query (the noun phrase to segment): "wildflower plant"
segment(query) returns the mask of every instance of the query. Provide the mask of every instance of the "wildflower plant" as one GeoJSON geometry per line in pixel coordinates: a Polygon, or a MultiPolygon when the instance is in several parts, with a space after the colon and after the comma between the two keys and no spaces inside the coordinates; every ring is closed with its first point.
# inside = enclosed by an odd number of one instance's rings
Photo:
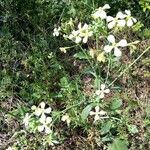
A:
{"type": "Polygon", "coordinates": [[[24,119],[23,118],[23,123],[27,129],[31,130],[31,132],[35,132],[39,131],[40,132],[45,132],[43,133],[48,134],[52,133],[51,126],[52,120],[52,116],[51,118],[50,114],[52,110],[51,107],[45,108],[46,105],[45,102],[41,102],[37,108],[34,104],[31,108],[32,112],[33,113],[26,113],[24,119]]]}
{"type": "MultiPolygon", "coordinates": [[[[136,101],[130,102],[130,93],[124,93],[122,86],[126,81],[125,92],[132,83],[132,80],[128,80],[130,75],[135,76],[134,68],[130,68],[150,49],[146,49],[135,59],[141,49],[134,46],[139,42],[133,40],[137,38],[143,39],[143,33],[136,33],[145,27],[144,25],[135,18],[132,13],[138,14],[133,8],[130,10],[124,7],[119,7],[119,10],[115,15],[116,9],[120,4],[115,6],[116,1],[109,4],[99,5],[103,1],[81,1],[65,0],[61,1],[51,0],[45,0],[27,3],[27,0],[21,5],[21,0],[10,4],[4,1],[1,2],[2,7],[7,7],[5,11],[1,10],[2,14],[0,18],[1,34],[0,44],[2,51],[2,85],[2,99],[6,99],[10,103],[1,102],[0,110],[2,111],[0,118],[2,128],[1,131],[5,133],[5,121],[9,124],[8,129],[21,127],[21,131],[13,133],[7,132],[10,138],[8,143],[12,145],[11,140],[15,141],[14,146],[6,145],[8,149],[31,149],[68,149],[67,143],[74,143],[80,148],[80,140],[88,143],[88,147],[84,146],[85,149],[107,149],[110,143],[114,141],[111,149],[115,148],[127,150],[127,146],[131,145],[127,138],[134,137],[132,134],[143,135],[143,131],[149,123],[148,116],[141,114],[146,118],[141,127],[136,125],[137,120],[132,117],[136,115],[136,109],[140,103],[136,101]],[[7,116],[3,111],[3,107],[6,108],[7,116]],[[16,16],[12,22],[10,16],[16,16]],[[123,76],[124,81],[120,81],[120,76],[123,76]],[[35,104],[31,107],[27,108],[30,104],[35,104]],[[15,126],[11,127],[14,120],[15,126]],[[119,79],[118,85],[115,83],[119,79]],[[125,73],[129,70],[129,74],[125,73]],[[21,126],[17,125],[21,122],[21,126]],[[19,120],[16,124],[17,119],[19,120]],[[134,61],[130,63],[134,59],[134,61]]],[[[140,84],[133,93],[138,99],[145,96],[143,93],[141,97],[137,89],[140,89],[140,84]]],[[[139,66],[143,74],[144,62],[148,68],[148,60],[144,60],[139,66]]]]}
{"type": "MultiPolygon", "coordinates": [[[[110,4],[105,4],[104,6],[100,7],[94,11],[91,15],[93,17],[89,18],[89,22],[80,22],[78,23],[73,21],[72,17],[69,22],[62,23],[60,27],[62,32],[62,34],[65,40],[70,40],[75,43],[78,48],[82,50],[82,56],[80,56],[81,52],[80,52],[73,56],[75,56],[82,59],[84,58],[89,61],[88,62],[93,71],[93,73],[96,78],[95,80],[99,79],[99,74],[97,74],[95,65],[96,66],[98,66],[100,62],[101,63],[108,63],[109,61],[110,56],[113,55],[117,58],[121,58],[122,54],[122,49],[126,49],[125,48],[135,44],[137,42],[134,42],[128,43],[125,37],[122,36],[120,40],[119,37],[119,32],[127,27],[129,27],[134,26],[132,25],[138,21],[135,18],[131,16],[131,11],[129,10],[125,10],[125,12],[119,11],[116,15],[115,17],[107,15],[107,12],[111,9],[109,5],[110,4]],[[83,49],[84,45],[88,45],[88,50],[83,49]],[[90,42],[94,43],[93,47],[89,46],[90,42]],[[95,61],[95,57],[96,59],[98,61],[95,61]],[[86,52],[89,51],[88,53],[86,52]]],[[[96,99],[91,102],[95,105],[96,102],[101,103],[101,99],[105,99],[105,94],[109,93],[111,88],[110,85],[113,85],[108,83],[108,76],[109,75],[107,72],[106,78],[101,80],[100,82],[106,81],[109,85],[107,89],[105,84],[101,84],[100,89],[94,88],[97,89],[93,94],[94,99],[96,99]]],[[[105,114],[106,116],[106,112],[102,110],[100,111],[99,105],[95,107],[95,112],[91,111],[90,113],[91,105],[93,104],[91,104],[84,108],[82,115],[83,114],[88,112],[91,116],[95,115],[94,119],[95,121],[94,122],[100,119],[102,114],[102,118],[105,114]]],[[[70,121],[69,116],[65,115],[62,117],[62,121],[66,121],[69,126],[70,121]]],[[[65,53],[69,50],[69,47],[63,46],[65,47],[60,47],[60,50],[65,53]]],[[[110,65],[109,63],[108,66],[110,65]]]]}

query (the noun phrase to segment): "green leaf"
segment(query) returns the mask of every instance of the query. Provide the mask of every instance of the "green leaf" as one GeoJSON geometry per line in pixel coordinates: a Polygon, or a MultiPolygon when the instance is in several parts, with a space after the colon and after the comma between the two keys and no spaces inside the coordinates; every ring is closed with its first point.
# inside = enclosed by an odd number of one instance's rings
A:
{"type": "Polygon", "coordinates": [[[87,105],[83,110],[81,114],[82,121],[83,120],[84,120],[88,117],[90,110],[91,112],[92,107],[91,103],[90,105],[87,105]]]}
{"type": "Polygon", "coordinates": [[[102,126],[101,131],[101,133],[102,135],[108,133],[110,131],[112,124],[112,122],[110,121],[105,122],[102,126]]]}
{"type": "Polygon", "coordinates": [[[81,52],[79,52],[75,54],[74,57],[80,59],[86,59],[87,61],[88,57],[88,53],[87,55],[85,51],[85,53],[81,52]]]}
{"type": "Polygon", "coordinates": [[[138,129],[137,129],[136,125],[128,125],[128,128],[129,132],[133,134],[138,133],[138,129]]]}
{"type": "Polygon", "coordinates": [[[111,104],[111,109],[114,110],[115,110],[121,107],[122,104],[122,100],[120,99],[114,99],[111,104]]]}
{"type": "Polygon", "coordinates": [[[120,139],[115,139],[113,143],[109,146],[108,150],[128,150],[127,145],[125,141],[120,139]]]}

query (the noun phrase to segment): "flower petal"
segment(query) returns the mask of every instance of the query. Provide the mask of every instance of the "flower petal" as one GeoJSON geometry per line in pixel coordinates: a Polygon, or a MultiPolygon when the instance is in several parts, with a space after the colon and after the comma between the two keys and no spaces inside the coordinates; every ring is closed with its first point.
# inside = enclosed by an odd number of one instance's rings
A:
{"type": "Polygon", "coordinates": [[[99,18],[100,17],[100,13],[101,12],[97,11],[93,14],[92,13],[92,17],[95,19],[99,18]]]}
{"type": "Polygon", "coordinates": [[[126,23],[126,21],[124,20],[118,20],[117,22],[117,26],[122,27],[124,27],[126,23]]]}
{"type": "Polygon", "coordinates": [[[101,19],[105,19],[106,17],[107,16],[105,11],[101,11],[100,13],[100,17],[101,19]]]}
{"type": "Polygon", "coordinates": [[[99,108],[100,110],[99,106],[96,106],[95,109],[96,112],[99,112],[99,108]]]}
{"type": "Polygon", "coordinates": [[[116,18],[117,18],[123,19],[127,16],[121,12],[118,12],[116,16],[116,18]]]}
{"type": "Polygon", "coordinates": [[[106,84],[101,84],[101,90],[104,90],[106,86],[104,85],[106,84]]]}
{"type": "Polygon", "coordinates": [[[72,35],[71,33],[68,37],[69,39],[73,39],[74,37],[73,33],[72,35]]]}
{"type": "Polygon", "coordinates": [[[111,16],[107,16],[106,21],[109,22],[114,20],[115,19],[111,16]]]}
{"type": "Polygon", "coordinates": [[[129,10],[125,10],[125,13],[129,16],[131,16],[131,11],[129,10]]]}
{"type": "Polygon", "coordinates": [[[33,110],[35,110],[37,108],[34,104],[31,108],[33,110]]]}
{"type": "Polygon", "coordinates": [[[95,112],[94,111],[90,111],[89,115],[90,114],[91,115],[95,115],[95,112]]]}
{"type": "Polygon", "coordinates": [[[113,46],[107,45],[105,46],[104,47],[104,51],[107,53],[111,52],[111,51],[113,48],[113,46]]]}
{"type": "Polygon", "coordinates": [[[91,31],[89,31],[88,34],[89,37],[93,35],[93,32],[91,31]]]}
{"type": "Polygon", "coordinates": [[[101,110],[99,113],[99,115],[106,115],[108,113],[105,111],[101,110]]]}
{"type": "Polygon", "coordinates": [[[124,47],[128,45],[127,41],[124,39],[122,39],[118,44],[117,42],[117,46],[119,46],[124,47]]]}
{"type": "Polygon", "coordinates": [[[87,43],[88,39],[88,37],[86,35],[83,39],[83,43],[87,43]]]}
{"type": "Polygon", "coordinates": [[[102,90],[96,90],[95,94],[98,95],[100,95],[101,91],[102,90]]]}
{"type": "Polygon", "coordinates": [[[105,89],[104,92],[105,93],[109,93],[111,91],[109,89],[105,89]]]}
{"type": "Polygon", "coordinates": [[[50,124],[52,121],[52,117],[47,117],[46,120],[46,124],[50,124]]]}
{"type": "Polygon", "coordinates": [[[61,119],[62,121],[66,121],[68,117],[67,115],[63,115],[61,119]]]}
{"type": "Polygon", "coordinates": [[[100,119],[99,115],[95,115],[94,119],[94,123],[95,122],[100,119]]]}
{"type": "Polygon", "coordinates": [[[115,20],[111,21],[108,25],[108,28],[111,29],[116,25],[116,21],[115,20]]]}
{"type": "Polygon", "coordinates": [[[38,125],[38,131],[41,132],[44,130],[44,125],[40,125],[39,127],[38,125]]]}
{"type": "Polygon", "coordinates": [[[51,107],[49,107],[45,109],[44,112],[44,113],[49,114],[51,111],[52,110],[51,107]]]}
{"type": "Polygon", "coordinates": [[[104,97],[104,92],[101,92],[100,97],[102,100],[104,97]]]}
{"type": "Polygon", "coordinates": [[[78,29],[81,29],[81,21],[78,25],[78,29]]]}
{"type": "Polygon", "coordinates": [[[121,49],[118,49],[116,46],[114,50],[114,54],[116,57],[120,57],[122,54],[123,53],[119,50],[121,49]]]}
{"type": "Polygon", "coordinates": [[[75,40],[75,43],[80,43],[81,41],[81,37],[77,36],[75,40]]]}
{"type": "Polygon", "coordinates": [[[115,37],[113,35],[109,35],[107,38],[107,40],[111,43],[115,43],[115,37]]]}
{"type": "Polygon", "coordinates": [[[133,22],[131,18],[129,18],[127,22],[127,26],[129,27],[133,25],[133,22]]]}
{"type": "Polygon", "coordinates": [[[132,17],[133,22],[136,23],[138,21],[136,19],[132,17]]]}
{"type": "Polygon", "coordinates": [[[88,24],[85,23],[83,27],[81,28],[84,30],[88,30],[88,24]]]}
{"type": "Polygon", "coordinates": [[[42,112],[43,111],[39,108],[37,108],[34,113],[36,116],[40,116],[42,112]]]}
{"type": "Polygon", "coordinates": [[[89,53],[92,58],[94,58],[94,56],[96,52],[96,50],[92,49],[90,49],[89,53]]]}
{"type": "Polygon", "coordinates": [[[52,133],[52,130],[49,128],[51,127],[45,126],[45,133],[48,134],[52,133]]]}
{"type": "Polygon", "coordinates": [[[72,34],[73,36],[77,36],[79,34],[79,30],[76,31],[74,30],[73,29],[72,34]]]}
{"type": "Polygon", "coordinates": [[[28,126],[30,118],[29,113],[27,113],[24,118],[23,121],[23,122],[26,128],[28,126]]]}
{"type": "Polygon", "coordinates": [[[45,124],[46,120],[46,115],[43,113],[40,118],[39,121],[43,124],[45,124]]]}
{"type": "Polygon", "coordinates": [[[104,9],[102,10],[106,9],[110,9],[110,8],[109,4],[105,4],[102,8],[104,9]]]}
{"type": "Polygon", "coordinates": [[[43,110],[45,107],[45,102],[41,102],[40,105],[40,106],[43,110]]]}

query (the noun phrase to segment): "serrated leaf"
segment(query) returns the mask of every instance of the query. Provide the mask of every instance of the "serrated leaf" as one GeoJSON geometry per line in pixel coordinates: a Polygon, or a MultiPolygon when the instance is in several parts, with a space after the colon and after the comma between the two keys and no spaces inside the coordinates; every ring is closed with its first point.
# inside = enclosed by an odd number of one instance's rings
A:
{"type": "Polygon", "coordinates": [[[113,143],[109,146],[108,150],[128,150],[127,145],[125,141],[120,139],[115,139],[113,143]]]}
{"type": "Polygon", "coordinates": [[[120,99],[114,99],[111,104],[111,109],[114,110],[115,110],[121,107],[122,104],[122,100],[120,99]]]}
{"type": "Polygon", "coordinates": [[[75,54],[74,57],[80,59],[88,59],[88,53],[87,55],[85,51],[85,53],[81,52],[79,52],[75,54]]]}
{"type": "Polygon", "coordinates": [[[87,105],[83,110],[81,114],[81,116],[82,120],[88,119],[86,118],[88,117],[90,110],[91,112],[92,107],[91,103],[90,105],[87,105]]]}

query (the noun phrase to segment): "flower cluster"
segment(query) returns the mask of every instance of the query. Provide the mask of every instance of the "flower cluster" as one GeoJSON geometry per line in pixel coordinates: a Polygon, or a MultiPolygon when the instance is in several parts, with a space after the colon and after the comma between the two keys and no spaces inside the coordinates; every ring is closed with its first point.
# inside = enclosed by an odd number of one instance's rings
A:
{"type": "Polygon", "coordinates": [[[116,26],[119,27],[124,27],[126,24],[129,28],[130,27],[135,23],[138,21],[133,17],[131,15],[131,11],[129,10],[125,10],[125,14],[121,13],[123,12],[118,12],[116,16],[117,17],[108,16],[107,15],[106,20],[108,23],[108,28],[111,29],[116,26]]]}
{"type": "MultiPolygon", "coordinates": [[[[92,16],[95,20],[93,21],[97,24],[98,23],[97,21],[98,19],[105,20],[108,29],[112,29],[115,27],[123,27],[127,25],[129,27],[130,27],[135,23],[138,21],[133,17],[131,15],[131,11],[129,10],[125,10],[125,12],[118,12],[115,17],[109,16],[108,17],[106,11],[111,8],[110,7],[109,4],[106,4],[102,7],[100,7],[97,9],[95,11],[92,15],[92,16]]],[[[90,55],[91,55],[93,59],[94,55],[97,55],[97,60],[101,62],[104,62],[105,60],[105,53],[108,53],[114,50],[114,54],[116,57],[120,57],[122,54],[121,49],[119,48],[124,47],[131,45],[128,43],[127,43],[126,39],[123,39],[121,40],[117,43],[115,39],[114,35],[110,34],[107,38],[107,39],[109,43],[106,45],[105,45],[103,49],[104,51],[100,53],[96,53],[92,50],[90,51],[90,55]]],[[[82,27],[82,25],[81,21],[78,25],[77,30],[74,29],[70,34],[71,35],[63,35],[65,39],[69,39],[73,41],[78,44],[79,42],[87,43],[89,37],[91,37],[95,32],[93,25],[87,24],[85,23],[82,27]]],[[[58,29],[56,28],[55,27],[53,35],[55,36],[57,36],[59,35],[60,27],[58,29]]],[[[63,47],[59,49],[64,53],[68,52],[65,50],[67,49],[63,47]]],[[[72,20],[71,21],[72,23],[72,20]]],[[[73,26],[74,28],[74,25],[73,26]]]]}
{"type": "Polygon", "coordinates": [[[83,43],[87,43],[88,39],[88,37],[91,37],[93,33],[92,34],[92,30],[91,32],[90,29],[89,25],[85,23],[82,27],[81,23],[79,23],[78,26],[78,30],[73,30],[72,32],[68,37],[69,39],[75,41],[75,43],[81,43],[79,42],[83,41],[83,43]]]}
{"type": "Polygon", "coordinates": [[[99,18],[103,19],[107,19],[106,20],[108,24],[108,28],[111,29],[114,27],[124,27],[126,25],[129,27],[133,25],[133,24],[137,22],[137,20],[133,17],[131,15],[131,11],[129,10],[125,10],[125,13],[119,12],[117,13],[115,17],[109,16],[107,16],[107,14],[105,10],[110,9],[110,6],[107,4],[106,3],[103,7],[99,7],[92,15],[93,18],[95,19],[99,18]]]}
{"type": "Polygon", "coordinates": [[[33,113],[29,115],[29,113],[26,113],[25,118],[24,116],[23,122],[26,128],[28,128],[30,124],[30,122],[33,118],[31,117],[36,116],[36,119],[37,117],[39,123],[37,128],[39,132],[46,132],[44,133],[48,134],[52,133],[52,131],[50,127],[51,127],[52,117],[49,116],[51,112],[52,108],[51,110],[51,107],[45,108],[46,104],[43,102],[41,102],[37,108],[35,105],[30,108],[34,111],[33,113]]]}
{"type": "Polygon", "coordinates": [[[48,116],[48,117],[46,116],[50,114],[52,109],[50,108],[52,107],[45,108],[45,104],[46,105],[44,102],[41,102],[37,108],[35,105],[30,108],[33,110],[34,110],[34,114],[38,117],[39,117],[39,120],[41,124],[38,126],[38,131],[40,132],[45,131],[46,134],[48,134],[52,132],[50,128],[50,123],[52,122],[52,118],[48,116]]]}
{"type": "MultiPolygon", "coordinates": [[[[116,14],[116,17],[108,16],[107,15],[105,11],[106,9],[110,9],[110,6],[107,4],[102,7],[101,7],[93,14],[92,15],[94,19],[100,18],[102,19],[106,19],[107,25],[108,25],[108,29],[111,29],[115,27],[124,27],[126,24],[129,28],[130,27],[135,23],[138,21],[133,17],[131,15],[131,11],[129,10],[125,10],[125,13],[119,12],[116,14]]],[[[126,40],[127,39],[124,39],[120,40],[117,44],[114,36],[115,35],[109,35],[107,38],[107,39],[110,44],[109,44],[105,46],[104,47],[104,51],[107,53],[111,52],[114,48],[114,54],[116,57],[120,57],[122,54],[121,49],[120,51],[120,47],[124,47],[128,46],[128,44],[126,40]]]]}
{"type": "MultiPolygon", "coordinates": [[[[31,123],[33,126],[33,122],[31,121],[35,120],[32,118],[36,117],[37,123],[36,121],[37,130],[40,132],[45,132],[47,134],[51,134],[52,132],[51,128],[52,124],[52,117],[50,116],[51,114],[52,108],[50,107],[46,107],[46,106],[45,102],[41,102],[38,107],[34,105],[31,108],[31,110],[34,112],[30,113],[32,114],[26,113],[24,118],[23,120],[23,124],[24,124],[26,128],[30,127],[31,123]]],[[[63,114],[65,115],[62,115],[61,121],[66,122],[69,127],[71,120],[68,114],[63,114]]]]}

